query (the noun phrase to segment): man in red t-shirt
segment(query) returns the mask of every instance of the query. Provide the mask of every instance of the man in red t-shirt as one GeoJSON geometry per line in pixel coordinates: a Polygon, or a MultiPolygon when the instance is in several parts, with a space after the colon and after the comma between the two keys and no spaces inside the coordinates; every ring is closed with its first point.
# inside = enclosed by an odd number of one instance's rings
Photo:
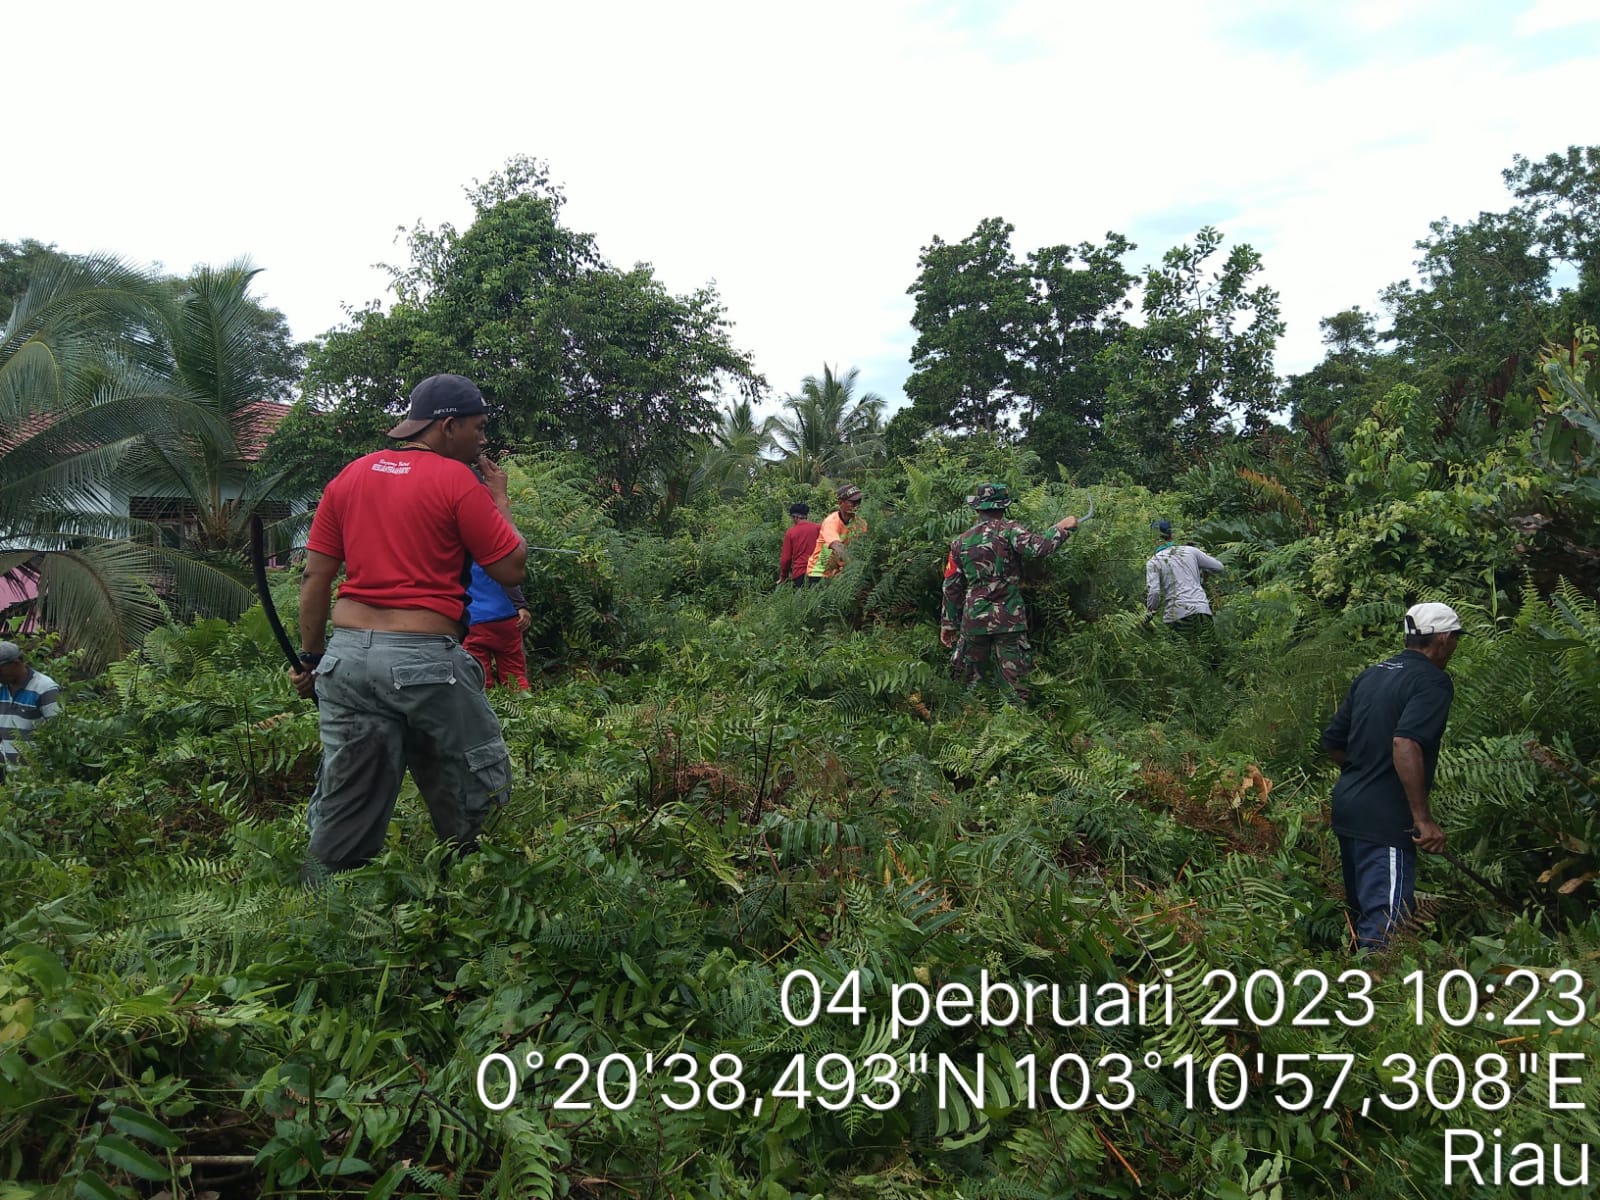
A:
{"type": "Polygon", "coordinates": [[[780,561],[779,583],[790,582],[796,587],[804,586],[807,569],[821,526],[809,520],[809,506],[803,502],[797,502],[789,508],[791,524],[783,539],[780,561]]]}
{"type": "Polygon", "coordinates": [[[323,872],[351,869],[379,854],[406,768],[412,772],[440,839],[463,851],[472,849],[492,804],[505,802],[511,785],[509,757],[498,721],[486,701],[482,669],[462,647],[470,563],[476,561],[499,584],[517,584],[526,568],[527,545],[510,522],[506,473],[483,456],[489,407],[471,380],[447,373],[426,379],[411,392],[409,417],[388,432],[395,446],[356,459],[327,486],[313,520],[300,596],[301,670],[293,676],[298,692],[319,698],[323,764],[308,810],[311,861],[323,872]],[[331,589],[342,563],[345,573],[327,637],[331,589]],[[468,464],[477,464],[487,488],[468,464]]]}

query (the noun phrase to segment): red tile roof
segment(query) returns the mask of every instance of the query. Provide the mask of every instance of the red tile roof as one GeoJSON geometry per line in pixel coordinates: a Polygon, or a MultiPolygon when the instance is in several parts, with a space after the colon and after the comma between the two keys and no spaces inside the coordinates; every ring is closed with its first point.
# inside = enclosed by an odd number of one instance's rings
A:
{"type": "Polygon", "coordinates": [[[19,427],[15,429],[0,428],[0,453],[8,452],[48,428],[54,419],[51,414],[29,412],[23,419],[19,427]]]}
{"type": "Polygon", "coordinates": [[[235,435],[243,460],[249,462],[258,461],[264,452],[268,438],[289,411],[288,405],[269,400],[262,400],[249,403],[240,410],[235,426],[235,435]]]}
{"type": "MultiPolygon", "coordinates": [[[[264,451],[268,438],[289,411],[290,406],[270,400],[261,400],[248,403],[240,409],[235,425],[235,434],[242,461],[257,462],[264,451]]],[[[46,430],[55,418],[53,413],[30,413],[24,419],[19,429],[15,431],[0,429],[0,453],[15,449],[20,443],[46,430]]]]}

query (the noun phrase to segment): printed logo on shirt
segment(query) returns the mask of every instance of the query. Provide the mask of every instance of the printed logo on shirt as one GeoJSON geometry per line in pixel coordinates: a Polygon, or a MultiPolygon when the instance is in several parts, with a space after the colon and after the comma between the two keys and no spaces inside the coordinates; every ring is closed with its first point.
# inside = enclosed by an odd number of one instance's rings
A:
{"type": "Polygon", "coordinates": [[[376,472],[400,475],[409,474],[413,468],[411,463],[397,463],[382,458],[373,463],[371,469],[376,472]]]}

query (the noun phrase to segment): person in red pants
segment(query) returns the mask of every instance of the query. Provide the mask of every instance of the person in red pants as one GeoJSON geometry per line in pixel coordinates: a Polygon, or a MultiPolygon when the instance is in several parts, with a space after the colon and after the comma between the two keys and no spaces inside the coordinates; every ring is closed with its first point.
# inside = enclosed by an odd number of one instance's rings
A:
{"type": "Polygon", "coordinates": [[[531,624],[531,612],[519,586],[497,584],[475,561],[471,568],[468,633],[462,645],[483,668],[486,689],[507,684],[522,690],[530,690],[522,636],[531,624]]]}

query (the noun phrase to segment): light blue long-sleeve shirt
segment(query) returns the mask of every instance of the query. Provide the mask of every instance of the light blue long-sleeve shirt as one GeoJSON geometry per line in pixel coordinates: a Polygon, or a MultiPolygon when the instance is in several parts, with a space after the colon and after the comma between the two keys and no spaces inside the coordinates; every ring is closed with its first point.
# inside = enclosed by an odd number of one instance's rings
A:
{"type": "Polygon", "coordinates": [[[1221,562],[1193,546],[1179,546],[1168,543],[1157,550],[1146,562],[1146,608],[1154,614],[1161,605],[1163,621],[1169,624],[1195,614],[1211,615],[1212,611],[1202,583],[1203,575],[1223,572],[1225,568],[1221,562]]]}

